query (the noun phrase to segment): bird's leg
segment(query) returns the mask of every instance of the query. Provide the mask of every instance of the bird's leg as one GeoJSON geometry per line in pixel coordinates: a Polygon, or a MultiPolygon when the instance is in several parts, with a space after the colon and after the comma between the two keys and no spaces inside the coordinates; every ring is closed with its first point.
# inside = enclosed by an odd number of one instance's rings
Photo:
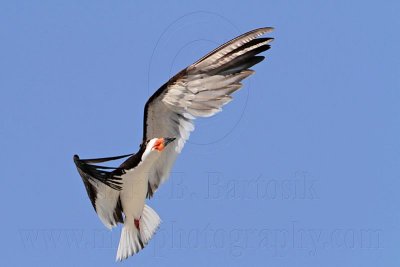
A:
{"type": "Polygon", "coordinates": [[[140,230],[140,226],[139,222],[141,217],[138,219],[134,219],[134,223],[137,229],[140,230]]]}

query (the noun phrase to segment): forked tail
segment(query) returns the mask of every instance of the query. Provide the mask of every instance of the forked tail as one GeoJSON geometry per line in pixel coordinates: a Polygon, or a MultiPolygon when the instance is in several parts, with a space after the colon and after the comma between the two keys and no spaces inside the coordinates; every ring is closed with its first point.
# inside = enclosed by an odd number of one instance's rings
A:
{"type": "Polygon", "coordinates": [[[127,258],[132,255],[137,253],[145,247],[154,234],[158,228],[161,222],[160,218],[156,212],[151,208],[145,204],[142,216],[137,224],[132,218],[126,217],[125,219],[124,226],[121,232],[121,236],[118,248],[116,259],[117,261],[121,261],[127,258]]]}

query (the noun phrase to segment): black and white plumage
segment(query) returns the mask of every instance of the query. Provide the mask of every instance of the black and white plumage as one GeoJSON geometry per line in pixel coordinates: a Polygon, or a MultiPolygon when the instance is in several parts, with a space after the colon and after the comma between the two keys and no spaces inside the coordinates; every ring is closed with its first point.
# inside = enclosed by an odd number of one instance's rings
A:
{"type": "Polygon", "coordinates": [[[249,68],[262,61],[265,57],[257,55],[271,48],[269,44],[274,38],[258,38],[264,34],[273,30],[269,26],[248,32],[222,45],[188,67],[182,70],[156,91],[149,99],[145,105],[143,127],[143,139],[138,153],[114,157],[93,159],[81,159],[75,154],[74,161],[86,188],[89,197],[94,208],[103,224],[110,229],[120,223],[124,224],[117,254],[117,260],[122,260],[136,253],[146,245],[160,224],[160,218],[152,209],[145,204],[146,197],[151,198],[158,188],[168,177],[174,162],[184,146],[194,128],[194,118],[199,117],[208,117],[220,112],[223,106],[232,100],[232,94],[242,87],[241,81],[253,73],[249,68]],[[127,158],[119,167],[114,168],[97,165],[99,163],[122,159],[127,158]]]}

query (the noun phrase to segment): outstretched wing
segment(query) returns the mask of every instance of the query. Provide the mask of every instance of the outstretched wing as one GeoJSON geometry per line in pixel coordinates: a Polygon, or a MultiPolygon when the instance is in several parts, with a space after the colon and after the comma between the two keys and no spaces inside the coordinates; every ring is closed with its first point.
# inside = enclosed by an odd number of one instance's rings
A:
{"type": "Polygon", "coordinates": [[[122,170],[119,168],[110,167],[95,165],[92,163],[99,163],[116,160],[134,155],[132,154],[131,154],[114,157],[91,159],[81,159],[76,155],[74,155],[74,162],[85,186],[88,195],[94,208],[100,219],[106,227],[111,228],[117,225],[118,222],[123,222],[122,211],[119,201],[119,193],[122,183],[119,175],[122,170]]]}
{"type": "Polygon", "coordinates": [[[222,45],[177,74],[152,95],[145,106],[144,117],[144,128],[143,141],[158,137],[174,137],[178,139],[165,148],[166,150],[155,164],[149,176],[149,194],[150,198],[160,184],[167,179],[175,159],[180,152],[194,127],[193,120],[197,117],[209,117],[221,111],[222,106],[230,102],[232,98],[231,94],[241,88],[241,81],[253,73],[249,68],[262,61],[264,57],[257,54],[269,49],[272,38],[257,38],[262,35],[274,29],[267,27],[254,30],[244,34],[222,45]]]}

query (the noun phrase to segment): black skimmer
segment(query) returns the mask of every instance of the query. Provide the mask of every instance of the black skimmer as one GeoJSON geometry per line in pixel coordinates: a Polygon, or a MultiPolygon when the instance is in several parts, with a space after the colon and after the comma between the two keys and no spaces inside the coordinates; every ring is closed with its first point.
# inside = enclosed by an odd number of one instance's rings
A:
{"type": "Polygon", "coordinates": [[[158,188],[168,177],[174,162],[194,128],[193,122],[196,117],[209,117],[221,111],[222,106],[231,101],[233,93],[242,87],[241,81],[255,72],[249,68],[263,60],[264,56],[257,55],[271,48],[269,44],[274,38],[258,38],[274,29],[268,27],[253,30],[237,37],[222,45],[178,73],[156,91],[147,102],[144,109],[143,138],[138,153],[113,157],[90,159],[81,159],[75,154],[74,161],[85,186],[88,195],[95,210],[103,224],[110,229],[119,223],[123,224],[116,260],[120,261],[140,251],[150,240],[161,222],[159,217],[155,211],[145,204],[146,198],[151,198],[158,188]],[[126,158],[128,158],[117,168],[96,165],[96,164],[126,158]]]}

